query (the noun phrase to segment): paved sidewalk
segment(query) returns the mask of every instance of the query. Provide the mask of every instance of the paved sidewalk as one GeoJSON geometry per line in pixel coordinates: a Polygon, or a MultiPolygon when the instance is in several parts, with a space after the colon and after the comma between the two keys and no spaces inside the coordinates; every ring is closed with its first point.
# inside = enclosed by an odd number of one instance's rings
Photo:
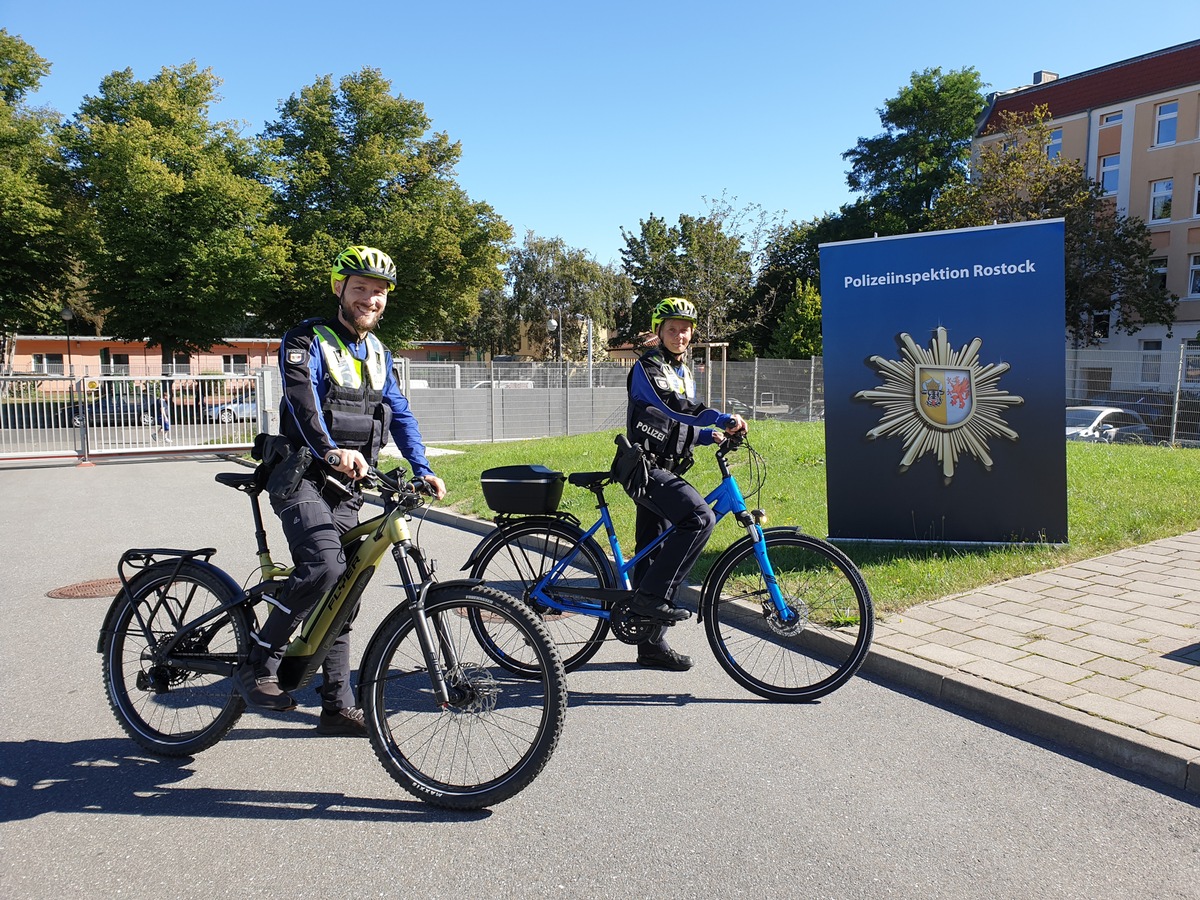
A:
{"type": "Polygon", "coordinates": [[[1200,535],[1198,531],[923,604],[879,622],[866,672],[945,702],[992,716],[1018,729],[1051,739],[1179,788],[1200,792],[1200,535]]]}

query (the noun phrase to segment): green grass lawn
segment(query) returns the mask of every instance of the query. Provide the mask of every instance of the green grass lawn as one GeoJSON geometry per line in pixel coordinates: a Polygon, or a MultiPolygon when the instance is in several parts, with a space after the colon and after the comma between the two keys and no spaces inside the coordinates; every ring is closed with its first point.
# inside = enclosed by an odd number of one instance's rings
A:
{"type": "MultiPolygon", "coordinates": [[[[1200,528],[1200,451],[1148,446],[1067,443],[1069,546],[957,547],[846,544],[842,547],[860,565],[880,613],[900,611],[915,604],[1200,528]]],[[[822,423],[756,422],[752,431],[753,445],[767,460],[767,478],[762,492],[749,505],[766,509],[771,525],[795,525],[818,537],[827,534],[824,431],[822,423]]],[[[455,446],[462,454],[435,457],[431,462],[450,490],[443,505],[469,516],[491,519],[478,482],[481,470],[502,465],[541,464],[563,472],[607,470],[612,460],[614,431],[569,437],[455,446]]],[[[618,487],[606,491],[625,552],[633,551],[633,505],[618,487]]],[[[730,516],[719,524],[692,580],[698,582],[718,553],[741,534],[730,516]]],[[[589,525],[596,517],[592,493],[567,484],[560,507],[589,525]]],[[[718,476],[710,448],[700,448],[688,478],[703,494],[715,486],[718,476]]],[[[747,488],[745,453],[731,455],[734,472],[747,488]]]]}

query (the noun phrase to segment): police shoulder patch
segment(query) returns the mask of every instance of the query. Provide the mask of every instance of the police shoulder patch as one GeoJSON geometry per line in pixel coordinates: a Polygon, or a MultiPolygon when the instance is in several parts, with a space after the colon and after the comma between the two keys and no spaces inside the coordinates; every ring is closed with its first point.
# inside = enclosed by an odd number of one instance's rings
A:
{"type": "Polygon", "coordinates": [[[668,379],[659,375],[655,375],[652,380],[658,389],[664,391],[671,391],[672,389],[671,385],[668,379]]]}
{"type": "Polygon", "coordinates": [[[301,349],[288,349],[286,353],[286,361],[290,364],[300,364],[304,361],[305,355],[305,351],[301,349]]]}

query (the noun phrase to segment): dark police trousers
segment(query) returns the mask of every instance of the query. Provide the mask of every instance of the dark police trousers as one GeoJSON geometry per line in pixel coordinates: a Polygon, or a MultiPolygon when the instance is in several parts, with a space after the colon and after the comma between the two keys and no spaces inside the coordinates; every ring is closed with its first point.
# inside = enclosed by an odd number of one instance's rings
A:
{"type": "MultiPolygon", "coordinates": [[[[256,637],[258,643],[252,650],[250,661],[257,665],[266,656],[265,665],[274,675],[291,635],[306,616],[346,570],[346,561],[339,537],[358,524],[363,498],[361,492],[348,495],[330,486],[320,489],[310,478],[304,478],[294,495],[281,502],[271,497],[272,507],[279,517],[294,562],[294,570],[277,598],[278,606],[274,606],[256,637]]],[[[356,703],[350,681],[349,636],[357,611],[356,607],[343,629],[334,641],[323,663],[324,682],[320,690],[323,708],[330,711],[354,707],[356,703]]]]}
{"type": "MultiPolygon", "coordinates": [[[[637,591],[673,602],[678,589],[690,572],[712,533],[717,518],[697,490],[684,479],[662,468],[655,467],[650,470],[648,489],[644,498],[639,500],[635,526],[636,553],[648,545],[672,523],[677,529],[646,558],[638,562],[633,571],[633,583],[637,591]]],[[[662,643],[665,627],[656,632],[643,646],[662,643]]]]}

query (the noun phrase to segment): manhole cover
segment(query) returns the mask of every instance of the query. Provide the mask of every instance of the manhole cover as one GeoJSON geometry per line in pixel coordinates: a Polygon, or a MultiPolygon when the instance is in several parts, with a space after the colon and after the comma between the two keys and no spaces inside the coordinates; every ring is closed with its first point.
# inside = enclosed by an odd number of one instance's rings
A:
{"type": "Polygon", "coordinates": [[[51,590],[45,596],[58,599],[111,598],[115,596],[121,588],[121,579],[114,577],[110,577],[69,585],[51,590]]]}

